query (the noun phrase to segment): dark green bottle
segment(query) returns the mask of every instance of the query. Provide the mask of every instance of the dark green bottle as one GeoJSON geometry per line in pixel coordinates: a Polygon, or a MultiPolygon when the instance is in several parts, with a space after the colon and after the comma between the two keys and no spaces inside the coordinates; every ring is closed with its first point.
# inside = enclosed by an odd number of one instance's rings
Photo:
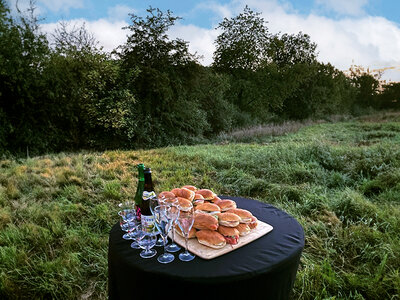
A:
{"type": "Polygon", "coordinates": [[[142,226],[146,231],[150,232],[154,230],[155,223],[154,222],[154,216],[153,216],[151,208],[150,208],[152,199],[156,198],[156,195],[154,190],[154,186],[152,180],[152,176],[151,169],[149,168],[145,168],[144,171],[144,180],[145,178],[143,197],[142,195],[141,212],[141,222],[142,226]]]}
{"type": "Polygon", "coordinates": [[[141,221],[141,216],[142,198],[145,184],[144,171],[145,168],[143,163],[137,165],[138,171],[138,183],[136,192],[134,200],[135,201],[136,211],[136,217],[138,221],[141,221]]]}

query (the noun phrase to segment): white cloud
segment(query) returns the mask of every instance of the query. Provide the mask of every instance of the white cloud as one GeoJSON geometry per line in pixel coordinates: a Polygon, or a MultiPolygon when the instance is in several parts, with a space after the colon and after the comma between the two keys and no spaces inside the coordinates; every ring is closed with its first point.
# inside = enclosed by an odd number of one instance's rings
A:
{"type": "Polygon", "coordinates": [[[192,25],[184,25],[178,24],[171,28],[170,29],[169,34],[172,39],[179,38],[189,42],[189,51],[194,54],[195,52],[199,55],[203,56],[200,62],[204,65],[210,65],[212,62],[213,53],[215,49],[214,42],[218,34],[217,30],[213,29],[208,29],[202,28],[192,25]]]}
{"type": "MultiPolygon", "coordinates": [[[[298,14],[292,10],[289,6],[284,6],[273,0],[249,0],[241,2],[243,8],[246,3],[254,10],[261,12],[263,17],[268,23],[268,27],[272,33],[276,33],[280,32],[284,33],[295,34],[300,31],[310,35],[312,41],[317,44],[318,57],[319,61],[326,63],[330,63],[341,70],[348,70],[352,64],[361,65],[366,68],[370,67],[372,69],[394,66],[400,66],[400,25],[390,21],[382,17],[362,16],[352,18],[348,17],[333,19],[315,14],[303,15],[298,14]]],[[[393,71],[391,72],[384,72],[382,78],[400,81],[400,72],[393,71]]],[[[356,1],[361,8],[363,1],[356,1]]],[[[232,9],[237,9],[237,2],[235,5],[232,9]]]]}
{"type": "MultiPolygon", "coordinates": [[[[74,19],[67,22],[72,26],[79,27],[85,24],[85,28],[94,35],[100,46],[103,46],[103,50],[109,52],[113,50],[118,46],[124,44],[126,41],[126,36],[127,32],[121,28],[129,25],[124,21],[112,21],[105,19],[101,19],[93,21],[89,21],[84,19],[74,19]]],[[[49,38],[54,31],[58,27],[58,23],[48,23],[41,26],[43,32],[48,34],[49,38]]]]}
{"type": "MultiPolygon", "coordinates": [[[[219,5],[214,2],[207,2],[198,6],[203,10],[208,8],[212,14],[218,14],[221,18],[234,16],[241,12],[247,3],[251,9],[262,13],[263,18],[268,21],[267,25],[272,33],[283,33],[296,34],[300,31],[310,35],[312,41],[317,44],[318,58],[321,62],[330,63],[341,70],[347,70],[352,64],[361,65],[366,68],[373,69],[394,66],[400,66],[400,28],[398,24],[381,17],[374,17],[365,15],[356,17],[345,17],[333,19],[319,15],[315,12],[308,15],[299,14],[287,3],[282,4],[275,0],[233,0],[229,4],[219,5]]],[[[128,7],[122,6],[117,6],[109,10],[109,18],[94,21],[78,20],[86,23],[86,28],[91,31],[106,51],[110,51],[119,45],[125,44],[127,31],[120,28],[129,25],[124,21],[119,21],[116,16],[128,11],[128,7]]],[[[212,56],[215,48],[214,43],[218,33],[214,28],[204,28],[193,25],[185,25],[178,23],[169,30],[171,38],[179,37],[189,42],[189,50],[204,56],[202,63],[208,66],[212,61],[212,56]]],[[[400,69],[383,72],[383,78],[400,82],[400,69]]],[[[359,11],[363,6],[365,1],[355,1],[359,4],[357,9],[348,9],[348,13],[359,11]]],[[[55,24],[46,24],[47,29],[55,28],[55,24]]]]}

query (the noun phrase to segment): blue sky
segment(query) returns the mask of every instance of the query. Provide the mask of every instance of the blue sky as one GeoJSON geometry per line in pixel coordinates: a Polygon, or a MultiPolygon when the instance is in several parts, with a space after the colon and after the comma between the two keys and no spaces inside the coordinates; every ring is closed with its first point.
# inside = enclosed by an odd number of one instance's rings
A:
{"type": "MultiPolygon", "coordinates": [[[[359,65],[372,69],[391,67],[395,68],[384,72],[383,79],[400,81],[400,0],[196,0],[182,0],[176,1],[152,0],[36,0],[37,12],[43,20],[42,25],[43,31],[51,33],[57,27],[57,23],[61,20],[76,24],[84,24],[95,36],[107,52],[125,42],[127,32],[121,29],[129,23],[128,12],[144,16],[149,5],[164,10],[170,9],[175,15],[183,18],[170,31],[170,37],[179,37],[189,42],[189,50],[204,56],[203,64],[207,65],[211,62],[214,49],[213,42],[218,34],[214,27],[225,17],[232,17],[241,12],[246,4],[252,9],[261,13],[272,33],[297,33],[301,31],[310,35],[312,41],[316,41],[319,61],[331,63],[341,70],[346,70],[353,64],[359,65]]],[[[6,0],[13,9],[17,2],[22,11],[30,0],[6,0]]]]}

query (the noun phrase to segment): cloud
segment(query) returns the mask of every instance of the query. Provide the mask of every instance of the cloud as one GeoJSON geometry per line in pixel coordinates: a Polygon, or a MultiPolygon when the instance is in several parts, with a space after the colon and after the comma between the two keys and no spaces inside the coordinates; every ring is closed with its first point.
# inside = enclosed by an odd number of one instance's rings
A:
{"type": "MultiPolygon", "coordinates": [[[[302,15],[297,13],[288,6],[284,6],[274,0],[249,0],[240,2],[243,8],[246,4],[254,10],[262,13],[262,17],[269,23],[267,25],[272,33],[277,33],[279,32],[293,34],[300,32],[310,35],[312,41],[317,44],[318,57],[319,61],[326,63],[330,63],[341,70],[347,70],[353,64],[360,65],[374,69],[392,66],[400,66],[400,29],[399,24],[390,21],[382,17],[376,17],[365,15],[357,17],[352,17],[330,18],[312,13],[308,15],[302,15]]],[[[400,81],[400,72],[393,71],[383,73],[383,79],[389,79],[400,81]]],[[[354,1],[360,5],[356,6],[360,9],[365,1],[354,1]]],[[[236,1],[231,10],[237,10],[238,3],[236,1]]],[[[352,12],[356,12],[355,8],[352,12]]]]}
{"type": "MultiPolygon", "coordinates": [[[[121,28],[129,25],[124,21],[113,21],[106,19],[101,19],[93,21],[89,21],[84,19],[74,19],[67,22],[72,26],[81,27],[84,23],[86,29],[93,34],[96,39],[103,48],[103,51],[110,52],[120,45],[124,44],[126,41],[126,36],[127,32],[121,28]]],[[[42,24],[41,29],[51,40],[51,35],[59,25],[58,23],[48,23],[46,24],[42,24]]]]}
{"type": "MultiPolygon", "coordinates": [[[[374,69],[393,66],[400,66],[400,29],[399,24],[390,21],[382,17],[375,17],[364,14],[357,17],[349,17],[350,14],[361,13],[366,1],[356,0],[357,4],[353,7],[347,6],[347,15],[339,18],[330,18],[320,15],[315,11],[307,15],[297,13],[290,4],[271,0],[234,0],[223,5],[210,1],[197,5],[195,9],[209,10],[211,16],[220,16],[219,23],[225,17],[232,17],[241,12],[247,3],[251,9],[262,13],[262,17],[269,23],[267,25],[271,33],[283,33],[296,34],[300,31],[309,35],[312,41],[317,44],[318,60],[324,63],[330,63],[341,70],[348,70],[352,64],[361,65],[366,68],[374,69]]],[[[108,18],[91,21],[81,19],[72,21],[85,22],[87,30],[91,31],[106,51],[111,51],[116,47],[125,43],[127,31],[120,28],[128,25],[124,19],[118,19],[118,15],[122,16],[125,12],[132,12],[131,8],[124,6],[115,6],[108,11],[108,18]]],[[[205,58],[200,62],[207,66],[212,62],[212,58],[215,47],[214,42],[218,34],[214,27],[206,28],[186,23],[178,23],[170,29],[169,35],[173,38],[181,38],[189,43],[189,49],[192,53],[196,52],[205,58]]],[[[382,78],[400,81],[400,70],[385,71],[382,78]]],[[[46,24],[46,29],[54,28],[55,24],[46,24]]],[[[325,5],[332,5],[333,1],[325,1],[325,5]]]]}
{"type": "Polygon", "coordinates": [[[196,53],[204,58],[199,61],[204,65],[209,65],[212,63],[213,53],[215,49],[214,42],[218,34],[217,30],[213,29],[207,29],[192,25],[187,25],[177,24],[169,30],[168,34],[172,39],[179,38],[189,42],[189,49],[190,53],[196,53]]]}

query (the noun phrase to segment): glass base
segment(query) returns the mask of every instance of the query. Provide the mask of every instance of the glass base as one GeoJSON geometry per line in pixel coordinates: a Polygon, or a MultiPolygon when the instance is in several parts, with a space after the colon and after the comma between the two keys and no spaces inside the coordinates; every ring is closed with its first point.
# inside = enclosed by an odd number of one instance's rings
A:
{"type": "Polygon", "coordinates": [[[165,246],[164,245],[163,241],[161,237],[159,237],[155,245],[156,246],[161,247],[165,246]]]}
{"type": "Polygon", "coordinates": [[[173,253],[178,251],[182,248],[181,247],[174,243],[169,244],[167,247],[166,245],[166,250],[169,252],[173,253]]]}
{"type": "Polygon", "coordinates": [[[161,263],[169,263],[173,261],[175,257],[173,257],[175,256],[169,253],[165,253],[163,254],[156,259],[161,263]]]}
{"type": "Polygon", "coordinates": [[[179,259],[182,261],[190,261],[194,259],[195,257],[196,256],[188,252],[184,252],[179,254],[179,259]]]}
{"type": "Polygon", "coordinates": [[[144,250],[141,252],[140,253],[140,257],[145,258],[149,258],[154,257],[157,253],[158,252],[154,249],[149,249],[148,251],[144,250]]]}
{"type": "Polygon", "coordinates": [[[132,242],[130,246],[132,247],[130,248],[137,249],[141,249],[137,242],[135,241],[133,242],[132,242]]]}
{"type": "Polygon", "coordinates": [[[124,238],[122,239],[128,240],[132,240],[133,239],[131,235],[129,233],[125,233],[122,237],[124,238]]]}

